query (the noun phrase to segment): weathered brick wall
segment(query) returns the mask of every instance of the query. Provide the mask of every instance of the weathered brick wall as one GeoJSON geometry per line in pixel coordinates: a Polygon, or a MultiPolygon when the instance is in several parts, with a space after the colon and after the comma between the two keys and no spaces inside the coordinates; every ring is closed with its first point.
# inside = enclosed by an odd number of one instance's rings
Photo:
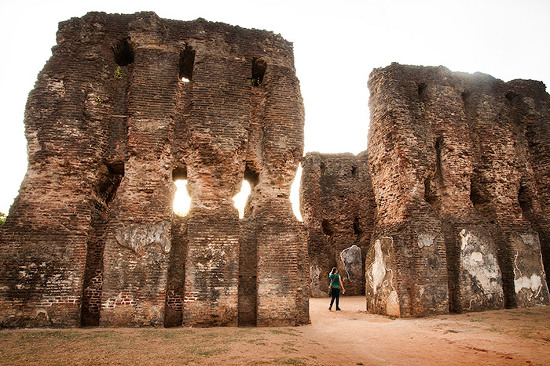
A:
{"type": "Polygon", "coordinates": [[[411,316],[449,311],[470,311],[548,303],[548,294],[540,248],[547,264],[548,240],[548,176],[550,147],[548,135],[550,98],[541,82],[516,80],[506,83],[486,75],[454,73],[443,67],[419,67],[394,64],[386,68],[374,70],[369,78],[371,119],[368,146],[369,163],[377,207],[377,218],[371,248],[367,257],[367,307],[369,311],[400,316],[411,316]]]}
{"type": "Polygon", "coordinates": [[[235,325],[239,323],[265,325],[308,323],[307,284],[303,263],[308,263],[304,230],[290,210],[289,190],[303,151],[303,105],[294,68],[292,45],[276,34],[203,21],[183,22],[160,19],[155,14],[113,15],[92,13],[59,24],[58,43],[29,97],[25,121],[29,152],[29,168],[19,194],[0,233],[0,322],[1,326],[152,325],[235,325]],[[183,219],[173,215],[171,205],[175,188],[172,180],[186,177],[192,201],[191,212],[183,219]],[[231,201],[245,178],[254,185],[245,219],[240,221],[231,201]]]}
{"type": "Polygon", "coordinates": [[[347,295],[365,295],[365,280],[364,273],[365,259],[374,226],[375,205],[366,152],[355,155],[351,154],[329,154],[307,153],[302,163],[303,167],[300,192],[301,196],[301,211],[304,223],[308,229],[308,243],[310,262],[310,295],[316,297],[327,296],[329,281],[328,274],[332,267],[338,267],[343,279],[347,295]]]}

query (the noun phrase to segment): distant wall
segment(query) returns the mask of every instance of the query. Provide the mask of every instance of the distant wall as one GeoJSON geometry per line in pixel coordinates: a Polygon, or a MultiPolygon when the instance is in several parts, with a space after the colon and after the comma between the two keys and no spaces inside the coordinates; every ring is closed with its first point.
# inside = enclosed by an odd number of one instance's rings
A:
{"type": "Polygon", "coordinates": [[[343,279],[347,295],[365,295],[365,282],[364,271],[365,259],[374,226],[375,206],[366,153],[364,152],[356,156],[351,154],[331,154],[307,153],[302,163],[303,167],[301,186],[301,211],[304,223],[308,229],[308,244],[310,260],[310,294],[315,297],[328,296],[329,279],[328,274],[332,267],[337,267],[343,279]]]}

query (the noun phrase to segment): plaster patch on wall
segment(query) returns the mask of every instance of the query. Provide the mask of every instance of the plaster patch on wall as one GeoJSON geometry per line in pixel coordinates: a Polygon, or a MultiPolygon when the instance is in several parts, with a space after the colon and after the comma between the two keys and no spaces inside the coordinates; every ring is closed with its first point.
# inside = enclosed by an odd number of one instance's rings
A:
{"type": "Polygon", "coordinates": [[[519,235],[524,244],[528,245],[531,247],[536,248],[540,247],[538,235],[535,233],[524,233],[519,235]]]}
{"type": "Polygon", "coordinates": [[[386,314],[387,316],[391,316],[400,317],[400,312],[399,301],[397,293],[394,289],[389,295],[387,299],[386,306],[386,314]]]}
{"type": "Polygon", "coordinates": [[[352,282],[359,281],[362,279],[362,260],[361,249],[356,245],[352,245],[352,246],[343,250],[340,255],[342,261],[344,265],[348,279],[352,282]]]}
{"type": "Polygon", "coordinates": [[[311,264],[310,267],[310,291],[313,297],[320,297],[327,296],[327,292],[323,292],[320,288],[320,280],[321,270],[317,264],[311,264]]]}
{"type": "Polygon", "coordinates": [[[377,239],[374,246],[375,252],[375,257],[374,261],[372,265],[372,269],[371,276],[372,274],[373,292],[375,296],[377,289],[383,284],[384,278],[386,274],[386,266],[383,255],[381,247],[381,243],[379,239],[377,239]]]}
{"type": "Polygon", "coordinates": [[[418,244],[419,248],[429,247],[433,245],[434,240],[437,235],[435,234],[434,234],[423,233],[418,235],[418,244]]]}
{"type": "MultiPolygon", "coordinates": [[[[526,276],[524,276],[514,280],[515,290],[516,294],[520,292],[523,288],[529,289],[534,292],[536,291],[540,291],[542,285],[542,281],[541,277],[535,274],[532,274],[530,278],[526,276]]],[[[538,296],[538,293],[537,295],[534,296],[538,296]]]]}
{"type": "Polygon", "coordinates": [[[548,303],[548,292],[540,248],[538,233],[534,232],[525,232],[523,233],[513,233],[510,237],[510,244],[515,250],[513,263],[514,279],[514,288],[517,299],[517,306],[532,306],[537,304],[548,303]]]}
{"type": "Polygon", "coordinates": [[[130,249],[139,254],[142,254],[146,247],[151,245],[158,244],[164,253],[169,253],[171,249],[170,234],[170,222],[160,222],[153,224],[148,224],[132,225],[128,227],[116,229],[115,236],[117,242],[122,246],[130,249]]]}
{"type": "Polygon", "coordinates": [[[484,241],[465,229],[459,233],[461,240],[461,264],[463,269],[474,279],[481,288],[486,297],[491,298],[495,295],[502,294],[501,279],[501,272],[495,257],[492,253],[489,252],[490,248],[484,241]]]}

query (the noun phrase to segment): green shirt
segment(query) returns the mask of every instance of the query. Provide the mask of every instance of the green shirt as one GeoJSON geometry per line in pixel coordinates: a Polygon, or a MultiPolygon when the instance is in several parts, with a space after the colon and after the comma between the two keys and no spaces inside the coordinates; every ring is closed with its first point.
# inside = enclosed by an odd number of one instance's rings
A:
{"type": "Polygon", "coordinates": [[[339,280],[340,276],[339,274],[329,274],[329,277],[332,282],[332,283],[331,287],[334,288],[341,289],[340,282],[339,280]]]}

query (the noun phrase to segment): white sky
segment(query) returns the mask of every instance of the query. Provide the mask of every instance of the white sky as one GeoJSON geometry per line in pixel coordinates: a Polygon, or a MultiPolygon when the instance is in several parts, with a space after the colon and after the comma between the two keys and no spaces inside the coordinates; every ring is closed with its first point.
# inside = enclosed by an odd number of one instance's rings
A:
{"type": "Polygon", "coordinates": [[[161,0],[27,1],[0,0],[0,33],[2,37],[0,63],[0,146],[1,152],[0,211],[7,212],[15,197],[26,170],[27,162],[23,120],[26,100],[39,72],[51,54],[59,21],[82,16],[89,11],[104,11],[110,13],[133,13],[137,11],[155,11],[160,17],[181,20],[191,20],[201,17],[244,27],[271,30],[294,43],[296,67],[306,108],[305,151],[340,152],[359,152],[366,149],[368,125],[368,75],[373,68],[387,66],[392,62],[431,66],[443,65],[454,71],[484,72],[506,81],[517,78],[540,80],[550,86],[550,0],[362,0],[301,1],[297,0],[193,0],[165,1],[161,0]]]}

